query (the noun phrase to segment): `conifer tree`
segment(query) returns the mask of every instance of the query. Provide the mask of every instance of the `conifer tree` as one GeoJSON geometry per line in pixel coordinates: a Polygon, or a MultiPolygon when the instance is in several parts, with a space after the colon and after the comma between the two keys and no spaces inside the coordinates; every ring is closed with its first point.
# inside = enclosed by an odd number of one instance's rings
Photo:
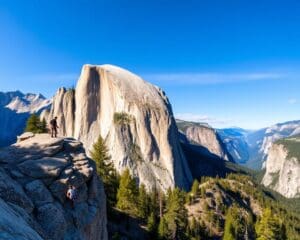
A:
{"type": "Polygon", "coordinates": [[[276,215],[273,214],[270,208],[266,208],[263,213],[262,217],[258,222],[256,227],[257,239],[258,240],[284,240],[288,237],[286,237],[285,227],[276,215]]]}
{"type": "Polygon", "coordinates": [[[26,125],[25,131],[27,132],[38,133],[46,133],[47,131],[46,123],[44,119],[42,122],[37,114],[32,114],[28,119],[26,125]]]}
{"type": "Polygon", "coordinates": [[[47,123],[44,117],[41,122],[41,130],[44,134],[45,133],[48,131],[47,128],[47,123]]]}
{"type": "Polygon", "coordinates": [[[166,239],[167,239],[168,232],[168,228],[167,223],[165,218],[164,217],[160,219],[158,231],[159,238],[163,240],[166,239]]]}
{"type": "Polygon", "coordinates": [[[192,187],[191,192],[195,198],[198,197],[199,193],[199,182],[196,178],[196,180],[194,180],[192,187]]]}
{"type": "Polygon", "coordinates": [[[148,195],[144,184],[141,184],[140,188],[139,186],[138,204],[138,214],[142,219],[146,220],[149,215],[150,209],[150,203],[151,201],[149,195],[148,195]]]}
{"type": "Polygon", "coordinates": [[[108,150],[106,146],[104,141],[100,135],[98,139],[94,144],[91,152],[91,156],[92,158],[96,163],[96,167],[98,175],[100,176],[103,182],[106,194],[107,195],[108,205],[112,207],[116,204],[116,198],[119,181],[118,176],[111,160],[111,158],[108,153],[108,150]]]}
{"type": "Polygon", "coordinates": [[[137,214],[137,203],[138,189],[135,181],[131,176],[128,168],[121,174],[120,179],[120,183],[119,188],[117,194],[117,208],[118,208],[128,213],[135,215],[137,214]]]}
{"type": "Polygon", "coordinates": [[[180,189],[176,188],[173,190],[169,190],[167,195],[166,208],[166,212],[161,220],[160,229],[160,236],[162,236],[167,239],[185,239],[186,237],[186,232],[188,223],[187,220],[188,218],[187,211],[184,205],[185,201],[185,195],[180,189]]]}
{"type": "Polygon", "coordinates": [[[158,227],[157,224],[157,220],[155,214],[152,212],[151,212],[147,220],[147,229],[150,234],[152,238],[155,238],[157,234],[158,227]]]}
{"type": "Polygon", "coordinates": [[[225,223],[223,240],[227,240],[244,239],[248,237],[252,239],[254,234],[252,218],[251,214],[241,209],[237,206],[233,204],[228,210],[225,223]]]}

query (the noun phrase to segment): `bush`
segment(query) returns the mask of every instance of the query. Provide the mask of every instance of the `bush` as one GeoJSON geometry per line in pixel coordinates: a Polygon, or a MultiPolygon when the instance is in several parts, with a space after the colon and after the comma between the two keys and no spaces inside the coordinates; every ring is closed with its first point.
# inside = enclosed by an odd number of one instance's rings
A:
{"type": "Polygon", "coordinates": [[[114,115],[114,123],[119,125],[123,125],[128,124],[131,122],[132,117],[128,114],[124,112],[115,112],[114,115]]]}

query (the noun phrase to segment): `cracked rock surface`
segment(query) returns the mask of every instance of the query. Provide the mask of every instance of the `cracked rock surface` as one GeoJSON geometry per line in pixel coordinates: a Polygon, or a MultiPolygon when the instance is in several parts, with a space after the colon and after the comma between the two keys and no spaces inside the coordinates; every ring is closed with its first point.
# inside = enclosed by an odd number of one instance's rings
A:
{"type": "Polygon", "coordinates": [[[102,239],[106,240],[107,236],[106,221],[107,221],[106,210],[106,199],[102,182],[96,174],[95,165],[93,161],[88,158],[81,143],[73,139],[67,138],[52,138],[47,134],[34,134],[15,144],[0,150],[0,239],[88,239],[95,240],[102,239]],[[66,197],[66,192],[69,185],[74,185],[77,189],[77,196],[74,208],[66,197]]]}

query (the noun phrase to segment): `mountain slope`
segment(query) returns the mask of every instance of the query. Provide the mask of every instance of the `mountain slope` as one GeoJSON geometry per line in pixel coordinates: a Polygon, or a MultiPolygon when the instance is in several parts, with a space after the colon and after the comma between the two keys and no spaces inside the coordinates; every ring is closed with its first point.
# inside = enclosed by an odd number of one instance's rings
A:
{"type": "Polygon", "coordinates": [[[60,134],[66,136],[72,136],[82,141],[87,149],[91,149],[92,145],[100,135],[105,139],[115,166],[119,173],[128,167],[138,181],[145,184],[148,188],[157,187],[164,190],[176,186],[187,188],[191,181],[191,175],[184,155],[179,144],[178,133],[170,104],[164,92],[160,89],[130,72],[115,66],[109,65],[94,66],[90,65],[84,65],[75,90],[70,90],[60,89],[54,97],[51,110],[48,114],[44,112],[42,116],[47,116],[48,120],[54,116],[58,116],[58,124],[61,128],[60,134]]]}
{"type": "Polygon", "coordinates": [[[46,98],[40,94],[24,94],[19,91],[13,92],[0,92],[0,146],[7,146],[16,141],[16,136],[20,134],[24,131],[26,121],[30,114],[36,112],[40,112],[44,109],[49,107],[51,103],[51,100],[44,99],[46,98]]]}
{"type": "Polygon", "coordinates": [[[225,146],[221,140],[219,135],[216,131],[216,130],[207,125],[201,124],[201,123],[182,121],[184,120],[176,120],[176,123],[180,132],[184,134],[187,140],[191,143],[197,144],[205,148],[213,155],[222,159],[226,161],[233,161],[232,157],[231,156],[227,151],[226,147],[225,146]]]}
{"type": "Polygon", "coordinates": [[[230,209],[235,208],[238,214],[235,218],[237,225],[233,225],[246,235],[238,239],[256,239],[255,229],[255,225],[261,217],[264,210],[267,208],[273,209],[273,215],[278,216],[283,222],[286,229],[287,239],[294,240],[299,239],[300,235],[300,217],[288,209],[284,204],[279,202],[268,192],[259,185],[252,181],[250,177],[234,174],[229,174],[225,179],[215,178],[202,178],[196,196],[191,194],[190,202],[186,206],[188,213],[190,222],[197,221],[200,229],[200,234],[203,239],[223,239],[226,221],[230,221],[228,214],[230,209]]]}

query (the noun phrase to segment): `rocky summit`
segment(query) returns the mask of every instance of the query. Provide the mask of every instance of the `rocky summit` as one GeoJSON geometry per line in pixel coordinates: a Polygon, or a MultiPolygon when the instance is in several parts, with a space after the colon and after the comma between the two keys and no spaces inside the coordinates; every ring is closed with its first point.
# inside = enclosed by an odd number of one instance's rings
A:
{"type": "Polygon", "coordinates": [[[79,239],[107,239],[106,220],[106,199],[102,182],[97,176],[95,168],[95,163],[90,159],[87,156],[81,142],[68,138],[52,138],[47,134],[28,134],[28,133],[18,138],[20,139],[16,144],[0,149],[0,239],[26,239],[30,240],[45,239],[79,239]],[[69,185],[74,185],[77,189],[77,196],[73,207],[70,202],[66,197],[66,192],[69,185]]]}
{"type": "Polygon", "coordinates": [[[170,103],[164,92],[159,88],[145,81],[138,76],[124,69],[110,65],[84,65],[79,79],[76,88],[67,90],[63,88],[59,89],[53,100],[53,104],[50,112],[45,111],[41,115],[49,121],[53,116],[58,116],[59,134],[63,136],[70,136],[82,141],[85,147],[90,150],[94,142],[101,136],[105,141],[117,171],[121,172],[128,167],[135,178],[149,188],[155,187],[164,190],[177,186],[187,189],[191,182],[191,174],[179,142],[178,132],[170,103]]]}
{"type": "Polygon", "coordinates": [[[27,120],[31,113],[39,113],[43,110],[48,108],[51,104],[51,100],[47,99],[41,94],[24,94],[19,91],[15,91],[13,92],[0,92],[0,146],[8,146],[16,141],[16,136],[24,132],[25,125],[27,120]]]}

